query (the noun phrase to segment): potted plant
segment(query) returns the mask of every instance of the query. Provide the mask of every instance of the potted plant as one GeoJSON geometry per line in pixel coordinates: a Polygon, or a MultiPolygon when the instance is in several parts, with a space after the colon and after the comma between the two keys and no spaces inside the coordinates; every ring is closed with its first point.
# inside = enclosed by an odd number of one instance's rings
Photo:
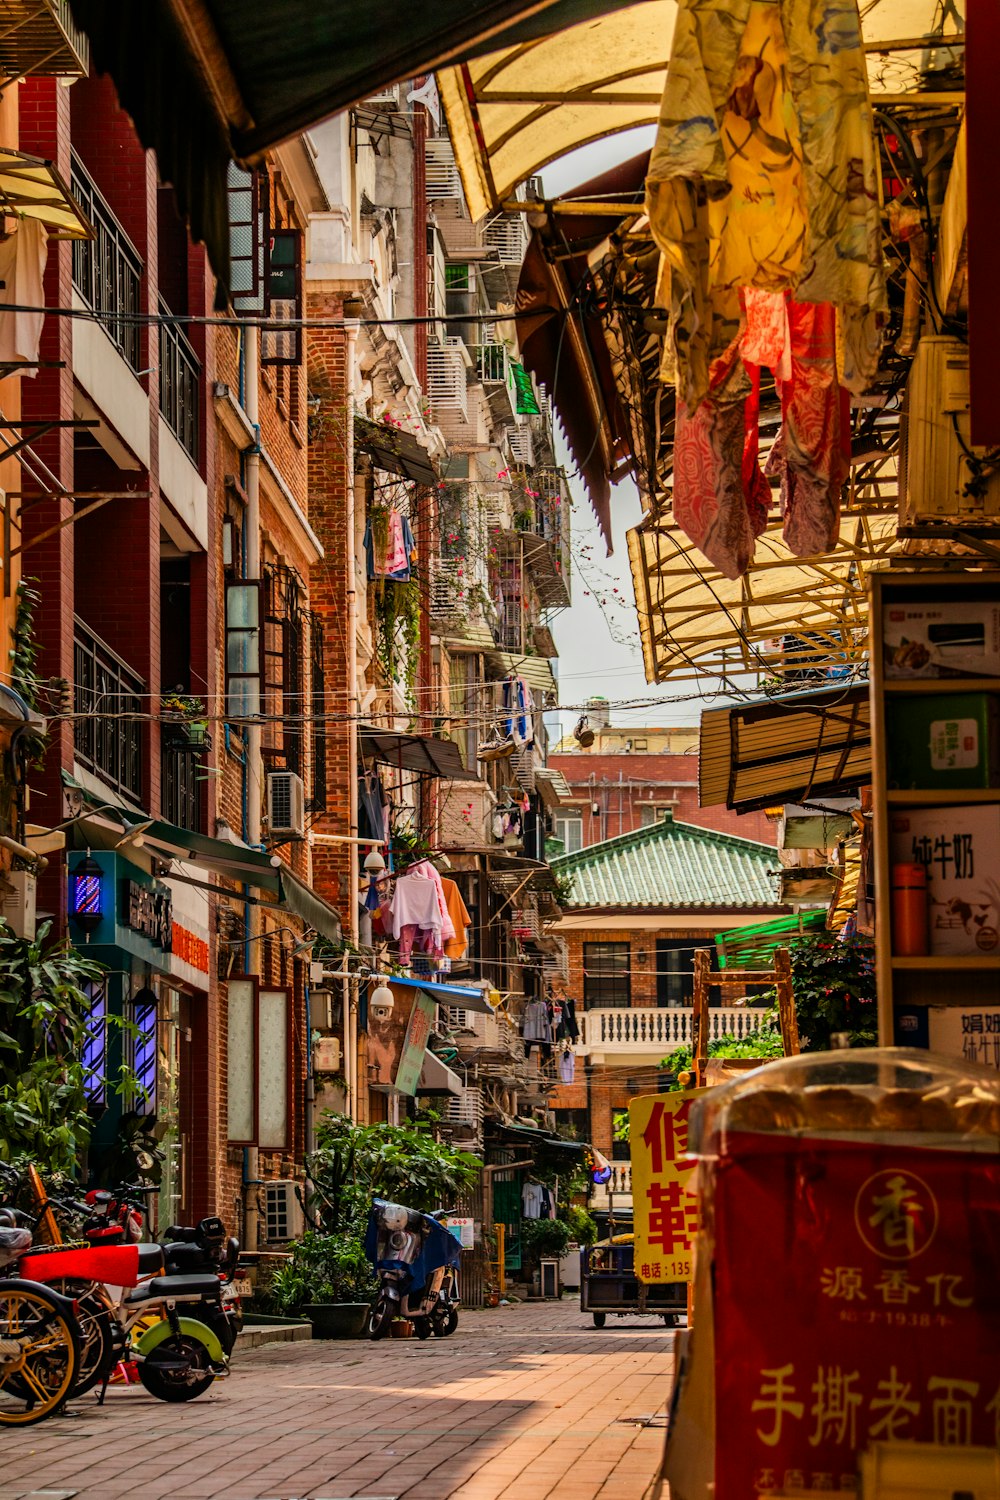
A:
{"type": "Polygon", "coordinates": [[[189,749],[193,751],[209,750],[211,746],[205,707],[202,699],[177,692],[161,695],[161,711],[164,723],[170,726],[170,742],[174,748],[189,749]]]}
{"type": "Polygon", "coordinates": [[[316,1338],[356,1338],[362,1336],[367,1322],[370,1303],[376,1289],[375,1275],[364,1253],[362,1238],[356,1231],[330,1235],[310,1229],[294,1247],[289,1261],[273,1275],[270,1292],[273,1303],[284,1314],[300,1314],[310,1320],[316,1338]]]}

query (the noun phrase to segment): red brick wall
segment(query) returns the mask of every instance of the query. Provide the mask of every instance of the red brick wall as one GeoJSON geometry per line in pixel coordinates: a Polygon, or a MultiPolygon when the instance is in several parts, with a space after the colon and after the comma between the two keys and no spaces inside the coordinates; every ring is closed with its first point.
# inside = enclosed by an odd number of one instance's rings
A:
{"type": "Polygon", "coordinates": [[[641,826],[640,806],[651,803],[672,805],[675,820],[772,845],[776,845],[776,826],[761,812],[738,814],[720,806],[700,808],[698,797],[698,753],[682,755],[641,753],[600,754],[563,752],[550,754],[548,765],[562,772],[578,800],[576,810],[582,812],[585,847],[641,826]],[[595,802],[600,810],[595,815],[592,809],[595,802]]]}

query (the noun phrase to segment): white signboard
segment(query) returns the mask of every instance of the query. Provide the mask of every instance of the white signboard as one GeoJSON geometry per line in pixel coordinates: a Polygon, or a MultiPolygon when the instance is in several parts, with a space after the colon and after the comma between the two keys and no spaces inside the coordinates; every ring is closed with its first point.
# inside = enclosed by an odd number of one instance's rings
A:
{"type": "Polygon", "coordinates": [[[451,1217],[445,1221],[445,1226],[458,1241],[463,1249],[472,1249],[474,1245],[474,1219],[470,1217],[451,1217]]]}
{"type": "Polygon", "coordinates": [[[949,1056],[958,1057],[1000,1070],[1000,1007],[931,1007],[928,1014],[930,1050],[949,1056]]]}

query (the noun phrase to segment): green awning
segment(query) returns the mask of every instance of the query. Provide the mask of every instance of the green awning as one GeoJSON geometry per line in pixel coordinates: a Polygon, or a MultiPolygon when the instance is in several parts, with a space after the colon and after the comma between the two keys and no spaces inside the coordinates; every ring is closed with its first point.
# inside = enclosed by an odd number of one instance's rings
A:
{"type": "Polygon", "coordinates": [[[522,364],[511,360],[510,366],[516,397],[516,412],[520,415],[540,415],[540,410],[532,383],[531,376],[522,364]]]}
{"type": "Polygon", "coordinates": [[[753,969],[767,969],[772,963],[775,950],[815,930],[826,928],[826,910],[813,910],[782,917],[766,923],[750,925],[719,934],[715,938],[720,968],[753,969]]]}
{"type": "Polygon", "coordinates": [[[69,0],[75,22],[88,34],[95,70],[109,74],[144,146],[156,152],[160,179],[173,185],[181,212],[189,220],[193,238],[205,241],[223,302],[229,286],[227,173],[230,156],[245,162],[398,80],[421,77],[446,61],[456,63],[496,48],[558,31],[565,26],[622,5],[623,0],[453,0],[441,0],[434,6],[377,7],[340,0],[286,0],[277,4],[248,5],[245,0],[201,0],[181,6],[170,0],[125,4],[118,0],[69,0]]]}

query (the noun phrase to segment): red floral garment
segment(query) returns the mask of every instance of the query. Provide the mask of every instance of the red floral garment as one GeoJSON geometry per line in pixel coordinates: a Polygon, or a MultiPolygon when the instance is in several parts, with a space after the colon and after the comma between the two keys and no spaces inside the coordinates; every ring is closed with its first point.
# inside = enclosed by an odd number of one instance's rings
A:
{"type": "Polygon", "coordinates": [[[711,366],[709,396],[691,413],[678,401],[675,433],[673,511],[677,524],[725,577],[740,578],[752,561],[756,538],[766,529],[771,490],[758,464],[758,430],[760,367],[765,364],[774,370],[782,408],[782,426],[767,465],[768,475],[779,475],[785,542],[800,557],[828,551],[836,542],[839,526],[839,498],[849,459],[849,399],[836,380],[835,309],[828,304],[796,304],[787,294],[748,291],[743,297],[744,320],[739,336],[711,366]]]}

